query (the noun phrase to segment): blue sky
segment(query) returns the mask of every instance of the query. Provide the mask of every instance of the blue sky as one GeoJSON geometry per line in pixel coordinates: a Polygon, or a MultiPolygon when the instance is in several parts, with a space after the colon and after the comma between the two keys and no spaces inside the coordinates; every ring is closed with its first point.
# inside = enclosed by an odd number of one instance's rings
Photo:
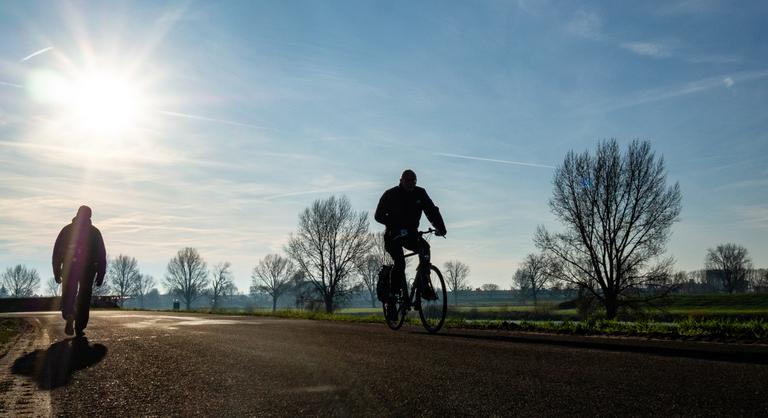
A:
{"type": "Polygon", "coordinates": [[[395,184],[402,169],[413,168],[447,220],[448,239],[432,241],[435,262],[458,259],[470,264],[472,285],[492,282],[508,287],[519,260],[534,250],[531,238],[538,224],[560,228],[548,210],[553,170],[569,150],[593,149],[599,140],[614,137],[624,144],[635,138],[650,140],[667,165],[669,182],[680,182],[684,207],[668,247],[680,270],[701,269],[707,248],[729,241],[747,246],[756,266],[768,267],[768,38],[766,2],[687,1],[637,3],[548,1],[428,2],[331,1],[327,2],[15,2],[0,9],[0,14],[0,99],[0,269],[20,262],[37,268],[44,279],[50,276],[49,256],[55,236],[82,203],[91,205],[111,255],[125,254],[137,257],[142,271],[161,279],[167,262],[182,246],[196,246],[209,263],[231,261],[239,289],[247,291],[253,266],[268,253],[279,252],[296,226],[299,212],[317,198],[346,193],[355,208],[372,214],[381,192],[395,184]],[[91,80],[96,74],[109,80],[103,89],[71,80],[91,80]],[[121,83],[129,89],[102,95],[121,83]]]}

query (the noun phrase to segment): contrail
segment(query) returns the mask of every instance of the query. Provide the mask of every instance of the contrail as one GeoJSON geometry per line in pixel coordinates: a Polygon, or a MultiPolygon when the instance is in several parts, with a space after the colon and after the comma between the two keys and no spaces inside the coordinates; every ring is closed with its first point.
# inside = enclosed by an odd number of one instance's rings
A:
{"type": "Polygon", "coordinates": [[[762,79],[768,77],[768,70],[762,70],[760,71],[749,71],[697,80],[686,84],[677,88],[656,88],[644,91],[626,99],[618,102],[599,110],[602,111],[609,111],[641,105],[649,103],[671,99],[682,96],[701,92],[724,86],[728,88],[732,87],[735,83],[744,83],[762,79]]]}
{"type": "Polygon", "coordinates": [[[267,200],[272,200],[287,197],[297,196],[311,194],[315,194],[332,192],[345,191],[356,189],[365,189],[382,186],[381,184],[374,182],[359,182],[332,187],[298,191],[291,192],[272,195],[267,196],[262,199],[267,200]]]}
{"type": "Polygon", "coordinates": [[[495,159],[478,157],[461,155],[446,153],[434,153],[437,155],[454,158],[482,161],[492,162],[505,164],[525,166],[543,168],[547,168],[554,169],[554,166],[532,163],[514,161],[495,159]]]}
{"type": "Polygon", "coordinates": [[[221,119],[212,118],[201,116],[170,111],[158,110],[158,114],[159,113],[169,116],[179,117],[196,120],[212,122],[232,125],[236,126],[247,127],[257,129],[270,129],[265,127],[250,124],[227,120],[221,119]]]}
{"type": "Polygon", "coordinates": [[[51,50],[55,48],[52,47],[48,47],[44,48],[31,54],[20,60],[20,62],[23,62],[28,60],[38,55],[42,54],[51,50]]]}
{"type": "Polygon", "coordinates": [[[0,81],[0,86],[5,86],[19,88],[23,88],[23,86],[22,85],[6,82],[0,81]]]}

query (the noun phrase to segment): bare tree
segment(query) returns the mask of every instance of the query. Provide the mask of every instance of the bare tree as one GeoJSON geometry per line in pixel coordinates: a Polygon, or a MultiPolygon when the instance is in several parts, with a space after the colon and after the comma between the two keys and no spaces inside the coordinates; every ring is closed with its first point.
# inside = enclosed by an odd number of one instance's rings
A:
{"type": "Polygon", "coordinates": [[[549,203],[552,212],[566,227],[565,232],[553,234],[540,225],[533,240],[551,261],[549,273],[559,279],[584,288],[604,306],[608,318],[615,318],[619,307],[630,303],[625,296],[628,290],[662,288],[672,264],[672,258],[661,260],[673,223],[677,221],[681,208],[681,192],[678,184],[667,187],[663,157],[656,158],[648,141],[633,141],[622,156],[616,139],[599,143],[595,157],[586,152],[580,154],[570,151],[565,158],[563,164],[556,168],[554,178],[554,194],[549,203]]]}
{"type": "Polygon", "coordinates": [[[281,295],[291,288],[291,283],[296,271],[293,263],[288,259],[277,254],[269,254],[262,259],[257,266],[254,267],[252,275],[252,286],[270,295],[272,299],[273,313],[276,309],[278,300],[281,295]]]}
{"type": "Polygon", "coordinates": [[[755,293],[768,293],[768,269],[759,269],[758,274],[756,278],[753,282],[752,287],[755,293]]]}
{"type": "Polygon", "coordinates": [[[145,274],[139,276],[137,283],[136,290],[136,294],[139,298],[140,302],[140,307],[143,309],[145,306],[145,298],[152,290],[156,285],[156,281],[153,276],[145,274]]]}
{"type": "Polygon", "coordinates": [[[211,272],[211,284],[210,293],[212,300],[211,310],[217,309],[222,298],[230,297],[237,292],[237,287],[235,286],[232,274],[230,270],[231,266],[230,262],[223,262],[215,265],[211,272]]]}
{"type": "Polygon", "coordinates": [[[46,282],[46,294],[49,296],[56,297],[61,296],[61,284],[57,282],[54,277],[50,277],[46,282]]]}
{"type": "MultiPolygon", "coordinates": [[[[384,243],[383,233],[368,234],[371,242],[371,248],[368,254],[360,260],[356,267],[361,279],[363,287],[366,289],[369,295],[372,307],[376,307],[377,299],[376,290],[378,279],[378,274],[382,266],[386,264],[392,264],[393,262],[390,256],[386,251],[384,243]]],[[[406,259],[407,263],[411,259],[406,259]]]]}
{"type": "Polygon", "coordinates": [[[732,293],[735,291],[745,291],[748,285],[746,276],[751,267],[751,261],[748,256],[748,252],[745,247],[732,243],[720,244],[714,249],[708,249],[706,260],[706,268],[714,272],[721,281],[723,286],[728,293],[732,293]]]}
{"type": "Polygon", "coordinates": [[[35,291],[39,288],[41,280],[37,271],[33,268],[29,268],[20,264],[13,267],[8,267],[1,277],[0,281],[7,291],[10,297],[29,297],[34,295],[35,291]]]}
{"type": "Polygon", "coordinates": [[[528,254],[516,272],[513,279],[520,287],[521,291],[530,291],[535,305],[537,304],[538,296],[539,291],[545,287],[552,278],[547,271],[547,260],[544,255],[528,254]]]}
{"type": "Polygon", "coordinates": [[[8,292],[4,285],[0,285],[0,298],[4,298],[8,297],[8,292]]]}
{"type": "Polygon", "coordinates": [[[467,280],[470,270],[469,265],[457,260],[451,260],[444,263],[444,268],[446,283],[446,287],[454,294],[454,305],[458,305],[458,291],[465,290],[468,286],[468,280],[467,280]]]}
{"type": "Polygon", "coordinates": [[[167,266],[167,273],[164,279],[164,284],[171,294],[181,298],[184,302],[188,311],[192,303],[202,295],[208,285],[207,263],[203,259],[195,248],[186,247],[186,248],[179,250],[176,256],[170,260],[167,266]]]}
{"type": "Polygon", "coordinates": [[[122,307],[125,299],[135,294],[140,276],[137,259],[122,254],[109,261],[109,266],[107,276],[112,284],[112,288],[119,298],[118,301],[119,306],[122,307]]]}
{"type": "Polygon", "coordinates": [[[670,284],[674,289],[675,292],[682,294],[690,293],[691,289],[691,283],[689,280],[689,273],[685,271],[678,271],[670,276],[670,284]]]}
{"type": "Polygon", "coordinates": [[[521,296],[530,292],[530,287],[531,283],[524,271],[518,268],[513,276],[513,281],[512,290],[519,289],[521,296]]]}
{"type": "Polygon", "coordinates": [[[378,275],[381,269],[382,265],[377,257],[369,253],[357,266],[357,270],[360,276],[363,286],[368,293],[372,307],[376,307],[377,297],[377,289],[378,275]]]}
{"type": "Polygon", "coordinates": [[[494,283],[486,283],[482,285],[481,285],[480,289],[485,292],[489,292],[488,293],[491,299],[495,294],[495,292],[499,290],[500,286],[494,283]]]}
{"type": "Polygon", "coordinates": [[[92,297],[98,297],[112,295],[113,291],[112,287],[109,283],[106,277],[101,286],[93,286],[92,291],[92,297]]]}
{"type": "Polygon", "coordinates": [[[368,252],[372,243],[368,233],[369,224],[367,212],[354,212],[346,195],[341,197],[332,196],[326,199],[317,200],[300,214],[297,234],[292,234],[286,248],[286,252],[304,274],[306,279],[312,282],[324,300],[326,312],[333,312],[338,297],[346,296],[351,286],[351,278],[357,264],[368,252]]]}

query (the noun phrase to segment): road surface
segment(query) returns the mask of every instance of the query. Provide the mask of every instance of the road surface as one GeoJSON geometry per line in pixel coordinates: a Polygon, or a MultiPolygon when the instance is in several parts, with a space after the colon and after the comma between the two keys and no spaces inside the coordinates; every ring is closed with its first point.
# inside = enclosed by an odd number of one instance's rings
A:
{"type": "Polygon", "coordinates": [[[92,311],[86,340],[76,341],[63,334],[63,323],[58,313],[23,313],[35,326],[0,361],[0,414],[54,416],[557,416],[768,416],[768,349],[764,346],[737,347],[704,343],[651,342],[631,339],[548,336],[532,334],[449,330],[432,336],[413,326],[394,332],[381,325],[252,317],[140,312],[92,311]]]}

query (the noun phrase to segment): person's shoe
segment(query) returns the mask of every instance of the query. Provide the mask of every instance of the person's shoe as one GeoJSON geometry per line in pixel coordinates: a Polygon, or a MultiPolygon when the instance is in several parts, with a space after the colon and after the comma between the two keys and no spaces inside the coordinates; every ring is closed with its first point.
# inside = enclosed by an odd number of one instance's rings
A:
{"type": "Polygon", "coordinates": [[[422,298],[428,300],[432,301],[437,300],[437,295],[431,283],[431,280],[426,280],[423,285],[421,290],[422,298]]]}
{"type": "Polygon", "coordinates": [[[65,326],[64,331],[66,335],[73,335],[74,333],[73,325],[73,321],[71,320],[67,320],[65,326]]]}
{"type": "Polygon", "coordinates": [[[80,338],[84,337],[85,334],[83,329],[79,329],[79,328],[75,330],[75,332],[76,336],[80,338]]]}
{"type": "Polygon", "coordinates": [[[398,313],[396,307],[396,305],[392,303],[388,303],[384,306],[386,306],[386,316],[387,320],[392,321],[396,321],[398,318],[398,313]]]}

